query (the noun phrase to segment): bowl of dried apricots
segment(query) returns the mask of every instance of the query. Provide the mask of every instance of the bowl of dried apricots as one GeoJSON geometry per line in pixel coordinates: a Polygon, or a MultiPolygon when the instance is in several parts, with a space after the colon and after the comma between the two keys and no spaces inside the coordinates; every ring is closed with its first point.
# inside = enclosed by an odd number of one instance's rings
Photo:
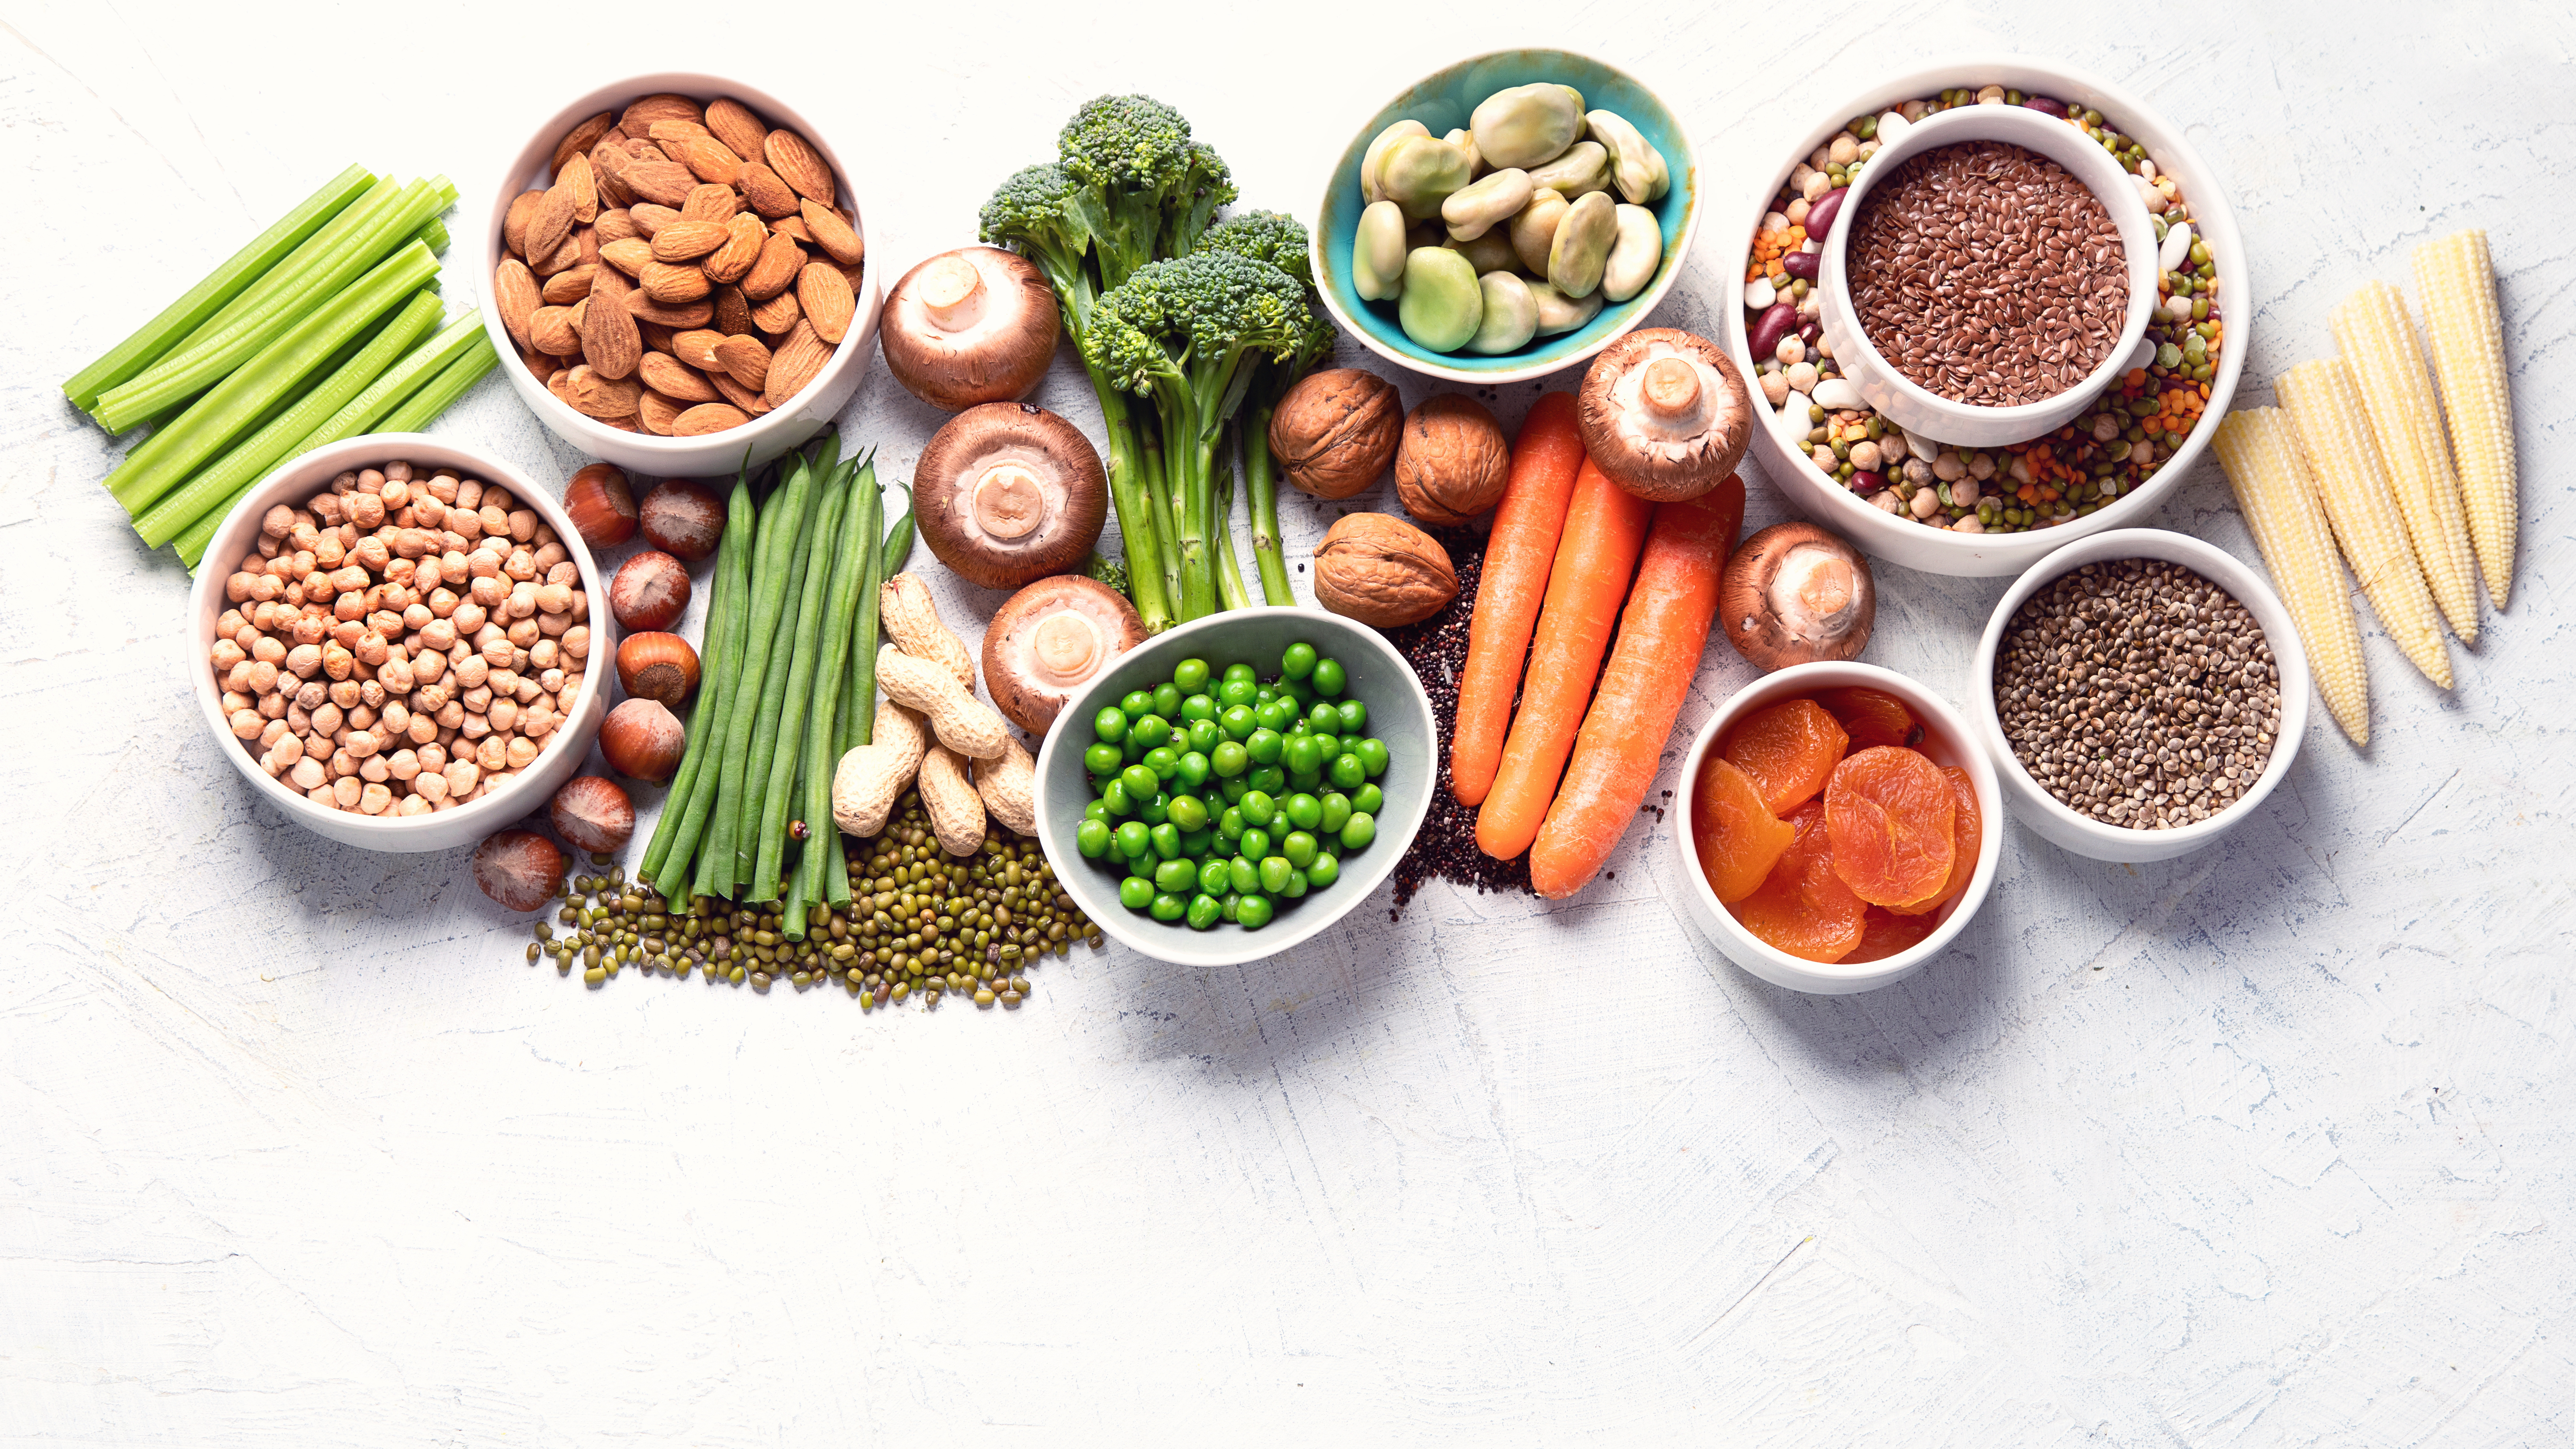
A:
{"type": "Polygon", "coordinates": [[[1819,661],[1771,673],[1734,695],[1701,730],[1685,760],[1685,827],[1674,834],[1687,914],[1727,957],[1759,978],[1796,990],[1839,995],[1872,989],[1908,977],[1944,950],[1981,906],[2000,860],[2003,806],[1993,766],[1956,710],[1924,687],[1891,671],[1860,663],[1819,661]]]}

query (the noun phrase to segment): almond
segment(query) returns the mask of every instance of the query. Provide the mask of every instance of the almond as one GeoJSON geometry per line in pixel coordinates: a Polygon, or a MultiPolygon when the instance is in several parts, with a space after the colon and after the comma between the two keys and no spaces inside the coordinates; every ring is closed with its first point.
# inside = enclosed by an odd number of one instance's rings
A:
{"type": "Polygon", "coordinates": [[[546,278],[541,295],[547,305],[567,306],[588,296],[599,270],[596,265],[575,265],[546,278]]]}
{"type": "Polygon", "coordinates": [[[641,323],[650,323],[669,328],[683,329],[704,327],[712,320],[715,308],[711,302],[703,300],[682,304],[667,304],[658,301],[640,289],[625,297],[626,308],[641,323]]]}
{"type": "Polygon", "coordinates": [[[678,159],[677,143],[693,138],[712,137],[712,132],[698,121],[669,118],[654,120],[646,132],[650,140],[678,159]]]}
{"type": "Polygon", "coordinates": [[[632,433],[642,433],[646,431],[635,416],[625,416],[596,419],[603,425],[632,433]]]}
{"type": "Polygon", "coordinates": [[[632,164],[631,159],[620,147],[604,139],[588,153],[596,187],[603,205],[610,208],[621,208],[631,205],[635,199],[632,189],[624,179],[625,169],[632,164]]]}
{"type": "Polygon", "coordinates": [[[531,346],[530,317],[540,303],[539,286],[530,270],[517,257],[506,258],[497,266],[494,281],[495,305],[512,339],[522,348],[531,346]]]}
{"type": "Polygon", "coordinates": [[[719,287],[713,299],[713,327],[725,336],[746,333],[755,330],[750,303],[737,284],[719,287]]]}
{"type": "Polygon", "coordinates": [[[730,228],[724,223],[684,218],[659,229],[649,245],[654,260],[671,263],[694,261],[726,245],[731,237],[730,228]]]}
{"type": "Polygon", "coordinates": [[[569,237],[552,253],[541,258],[530,256],[531,271],[541,277],[551,277],[581,265],[580,249],[577,241],[569,237]]]}
{"type": "Polygon", "coordinates": [[[671,339],[675,331],[672,327],[647,321],[639,317],[637,323],[644,347],[650,353],[669,355],[671,351],[671,339]]]}
{"type": "Polygon", "coordinates": [[[635,161],[627,167],[622,177],[637,196],[648,201],[677,208],[686,200],[690,191],[700,183],[686,166],[671,161],[635,161]]]}
{"type": "Polygon", "coordinates": [[[560,366],[554,359],[531,349],[517,352],[523,365],[530,374],[542,383],[560,366]]]}
{"type": "Polygon", "coordinates": [[[744,276],[740,284],[744,295],[752,301],[767,300],[790,286],[806,262],[806,255],[791,237],[773,232],[752,269],[744,276]]]}
{"type": "Polygon", "coordinates": [[[848,279],[837,266],[814,262],[800,272],[796,293],[805,314],[822,340],[836,345],[842,341],[855,312],[855,298],[848,279]]]}
{"type": "Polygon", "coordinates": [[[860,264],[847,265],[839,267],[852,290],[854,296],[863,289],[865,278],[864,273],[865,269],[863,260],[860,264]]]}
{"type": "Polygon", "coordinates": [[[689,403],[715,401],[721,397],[703,376],[674,358],[657,353],[646,353],[639,360],[637,375],[646,387],[668,399],[689,403]]]}
{"type": "Polygon", "coordinates": [[[601,249],[601,257],[603,261],[630,276],[639,274],[643,266],[654,259],[652,244],[644,239],[630,237],[606,243],[601,249]]]}
{"type": "Polygon", "coordinates": [[[635,238],[641,235],[629,211],[623,208],[603,210],[595,225],[599,239],[603,246],[614,241],[635,238]]]}
{"type": "Polygon", "coordinates": [[[576,335],[579,333],[591,304],[589,298],[585,297],[569,306],[569,322],[576,335]]]}
{"type": "Polygon", "coordinates": [[[739,101],[729,97],[722,97],[708,103],[704,113],[704,123],[707,130],[739,157],[755,157],[761,154],[766,140],[767,128],[757,115],[739,101]]]}
{"type": "Polygon", "coordinates": [[[628,208],[628,214],[639,235],[649,240],[664,225],[679,218],[680,213],[673,208],[644,201],[628,208]]]}
{"type": "Polygon", "coordinates": [[[573,214],[578,223],[587,224],[595,221],[599,212],[599,198],[592,165],[587,155],[577,153],[569,158],[556,174],[557,184],[569,186],[573,204],[573,214]]]}
{"type": "Polygon", "coordinates": [[[770,224],[774,232],[790,236],[808,247],[816,245],[813,234],[800,215],[792,215],[778,219],[770,224]]]}
{"type": "Polygon", "coordinates": [[[538,308],[532,315],[530,321],[531,347],[550,356],[568,356],[577,353],[580,347],[578,335],[571,320],[572,308],[558,305],[538,308]]]}
{"type": "Polygon", "coordinates": [[[772,409],[760,392],[747,389],[720,370],[707,374],[709,381],[729,403],[753,417],[761,416],[772,409]]]}
{"type": "Polygon", "coordinates": [[[726,242],[701,264],[712,281],[724,283],[737,281],[750,270],[761,254],[767,238],[767,229],[756,215],[747,212],[735,215],[728,225],[726,242]]]}
{"type": "Polygon", "coordinates": [[[773,337],[784,337],[804,314],[796,289],[789,289],[753,307],[750,311],[754,325],[761,334],[773,337]]]}
{"type": "Polygon", "coordinates": [[[567,400],[576,410],[594,418],[605,419],[630,416],[635,412],[641,390],[635,382],[603,378],[589,365],[577,365],[571,369],[566,381],[567,400]]]}
{"type": "Polygon", "coordinates": [[[859,262],[864,256],[864,243],[851,226],[839,213],[826,206],[808,200],[801,208],[802,218],[822,249],[836,261],[846,264],[859,262]]]}
{"type": "Polygon", "coordinates": [[[640,396],[637,419],[647,433],[663,436],[671,436],[673,424],[684,407],[681,403],[648,389],[640,396]]]}
{"type": "Polygon", "coordinates": [[[763,389],[764,398],[774,406],[782,405],[798,393],[820,373],[833,355],[833,346],[821,339],[809,319],[798,323],[794,331],[771,359],[763,389]]]}
{"type": "Polygon", "coordinates": [[[572,406],[572,397],[569,384],[570,376],[569,370],[558,367],[547,376],[546,385],[549,391],[567,406],[572,406]]]}
{"type": "Polygon", "coordinates": [[[603,111],[578,123],[559,140],[552,154],[550,168],[551,173],[560,174],[572,157],[584,154],[618,123],[615,113],[603,111]]]}
{"type": "Polygon", "coordinates": [[[714,350],[724,339],[724,334],[707,329],[689,329],[675,333],[672,339],[672,353],[679,361],[701,372],[722,370],[714,350]]]}
{"type": "Polygon", "coordinates": [[[575,206],[571,188],[560,180],[545,192],[532,209],[526,225],[524,255],[532,260],[552,256],[571,236],[575,206]]]}
{"type": "Polygon", "coordinates": [[[742,410],[725,403],[701,403],[680,413],[671,423],[671,435],[677,437],[703,436],[743,425],[751,419],[742,410]]]}
{"type": "Polygon", "coordinates": [[[546,194],[541,190],[530,190],[521,193],[512,200],[506,213],[503,228],[503,238],[507,248],[525,258],[527,254],[526,237],[528,223],[536,205],[546,194]]]}
{"type": "Polygon", "coordinates": [[[730,187],[707,182],[693,188],[680,209],[682,218],[726,223],[741,210],[739,199],[730,187]]]}
{"type": "Polygon", "coordinates": [[[573,239],[579,253],[581,264],[595,264],[599,259],[600,241],[595,226],[583,225],[576,228],[573,239]]]}
{"type": "Polygon", "coordinates": [[[742,160],[721,142],[707,136],[689,138],[679,143],[679,159],[705,182],[730,187],[735,183],[742,165],[742,160]]]}
{"type": "Polygon", "coordinates": [[[712,285],[701,268],[693,265],[677,265],[655,261],[647,263],[637,276],[638,285],[657,302],[680,304],[696,301],[708,295],[712,285]]]}
{"type": "Polygon", "coordinates": [[[718,366],[746,389],[763,390],[771,364],[771,353],[757,338],[744,335],[727,337],[714,348],[718,366]]]}
{"type": "Polygon", "coordinates": [[[671,159],[649,140],[639,136],[628,138],[620,143],[619,148],[630,160],[662,162],[671,159]]]}
{"type": "Polygon", "coordinates": [[[835,197],[834,184],[830,170],[814,147],[798,133],[782,128],[770,132],[764,143],[762,158],[774,172],[801,196],[830,206],[835,197]]]}
{"type": "Polygon", "coordinates": [[[703,109],[694,101],[678,94],[659,93],[639,98],[627,105],[618,120],[618,126],[632,138],[648,135],[651,125],[655,120],[674,119],[703,124],[703,109]]]}
{"type": "Polygon", "coordinates": [[[579,325],[581,352],[594,371],[609,379],[622,379],[634,375],[642,355],[641,337],[634,318],[621,303],[623,295],[602,295],[603,291],[624,288],[623,279],[606,272],[592,296],[584,302],[585,311],[579,325]]]}
{"type": "Polygon", "coordinates": [[[754,162],[745,164],[735,181],[752,210],[771,220],[796,215],[800,200],[791,188],[765,165],[754,162]]]}

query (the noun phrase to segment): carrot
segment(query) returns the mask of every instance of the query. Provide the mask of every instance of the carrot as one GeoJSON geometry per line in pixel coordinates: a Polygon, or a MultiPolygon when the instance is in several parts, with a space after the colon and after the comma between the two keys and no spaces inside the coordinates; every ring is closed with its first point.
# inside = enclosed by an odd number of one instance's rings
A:
{"type": "Polygon", "coordinates": [[[1469,653],[1460,680],[1451,744],[1451,789],[1459,803],[1473,807],[1485,800],[1501,759],[1512,706],[1577,476],[1585,458],[1574,394],[1545,393],[1534,403],[1513,446],[1509,483],[1495,514],[1471,619],[1469,653]]]}
{"type": "Polygon", "coordinates": [[[1510,859],[1527,850],[1537,834],[1578,731],[1655,506],[1620,489],[1587,456],[1578,473],[1537,626],[1517,716],[1513,720],[1496,778],[1480,808],[1476,833],[1479,848],[1496,859],[1510,859]]]}
{"type": "Polygon", "coordinates": [[[1530,851],[1531,883],[1546,898],[1563,899],[1589,884],[1625,834],[1659,769],[1665,744],[1695,675],[1716,609],[1720,576],[1742,520],[1745,493],[1739,478],[1731,478],[1696,500],[1658,505],[1617,639],[1553,803],[1530,851]]]}

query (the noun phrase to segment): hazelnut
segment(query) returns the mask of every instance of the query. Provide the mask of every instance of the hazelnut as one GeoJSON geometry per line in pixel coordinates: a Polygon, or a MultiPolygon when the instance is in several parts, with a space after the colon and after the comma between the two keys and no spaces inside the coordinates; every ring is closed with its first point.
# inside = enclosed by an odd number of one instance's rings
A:
{"type": "Polygon", "coordinates": [[[1360,513],[1344,517],[1331,527],[1314,554],[1315,593],[1319,604],[1331,611],[1381,629],[1419,622],[1447,606],[1459,594],[1454,568],[1443,546],[1421,530],[1388,514],[1360,513]]]}
{"type": "Polygon", "coordinates": [[[1292,486],[1317,498],[1349,498],[1373,485],[1393,460],[1404,425],[1400,401],[1393,385],[1373,373],[1355,369],[1329,369],[1308,375],[1288,391],[1274,413],[1269,432],[1270,447],[1280,469],[1292,486]]]}
{"type": "Polygon", "coordinates": [[[1435,526],[1460,526],[1496,508],[1510,479],[1510,444],[1486,407],[1464,395],[1442,395],[1427,400],[1406,420],[1394,466],[1399,497],[1406,510],[1421,522],[1435,526]]]}

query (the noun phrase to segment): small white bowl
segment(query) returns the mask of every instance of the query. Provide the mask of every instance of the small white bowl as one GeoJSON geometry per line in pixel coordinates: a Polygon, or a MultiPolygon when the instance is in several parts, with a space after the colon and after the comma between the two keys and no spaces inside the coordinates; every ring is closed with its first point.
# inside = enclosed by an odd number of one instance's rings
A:
{"type": "Polygon", "coordinates": [[[1979,643],[1969,682],[1976,729],[2015,816],[2043,837],[2076,854],[2105,861],[2142,862],[2172,858],[2208,845],[2248,817],[2288,773],[2303,740],[2309,708],[2310,671],[2303,645],[2282,603],[2254,569],[2201,539],[2164,530],[2132,529],[2096,534],[2056,551],[2017,580],[1998,603],[1979,643]],[[2168,561],[2191,569],[2236,598],[2255,618],[2276,658],[2283,722],[2262,775],[2236,803],[2206,821],[2173,829],[2145,830],[2107,824],[2082,815],[2059,801],[2029,775],[2013,752],[2000,724],[1992,684],[1998,652],[2007,626],[2022,604],[2054,579],[2082,565],[2133,558],[2168,561]]]}
{"type": "Polygon", "coordinates": [[[1852,994],[1891,984],[1915,973],[1942,952],[1980,908],[1997,872],[2003,836],[1996,770],[1955,708],[1920,684],[1889,670],[1856,662],[1817,662],[1784,669],[1756,680],[1728,699],[1701,729],[1685,759],[1677,792],[1683,808],[1669,843],[1685,886],[1678,906],[1732,961],[1757,977],[1783,987],[1818,994],[1852,994]],[[1941,917],[1932,933],[1912,948],[1886,959],[1848,965],[1816,962],[1790,955],[1753,936],[1715,895],[1700,867],[1696,848],[1695,787],[1705,762],[1736,723],[1752,712],[1787,699],[1823,690],[1857,686],[1876,688],[1901,699],[1923,724],[1925,733],[1917,748],[1935,763],[1967,771],[1982,819],[1979,858],[1968,888],[1941,917]]]}
{"type": "Polygon", "coordinates": [[[1942,442],[1973,447],[1997,446],[2040,436],[2074,419],[2127,367],[2142,340],[2156,296],[2157,237],[2135,183],[2109,154],[2064,121],[2026,107],[1981,105],[1945,111],[1917,123],[1875,155],[1850,187],[1821,252],[1821,330],[1845,376],[1883,417],[1902,428],[1942,442]],[[2122,331],[2100,364],[2077,385],[2038,403],[1989,407],[1957,401],[1917,384],[1884,359],[1860,324],[1849,291],[1848,241],[1874,187],[1910,159],[1940,147],[1978,141],[2008,143],[2042,155],[2066,169],[2101,201],[2119,230],[2125,253],[2128,293],[2122,331]]]}
{"type": "Polygon", "coordinates": [[[256,485],[228,515],[210,543],[191,592],[183,660],[217,751],[293,821],[341,844],[390,853],[431,852],[468,844],[546,806],[554,792],[579,770],[606,710],[606,691],[617,642],[603,579],[553,491],[501,460],[417,433],[361,435],[288,460],[256,485]],[[207,654],[217,620],[228,607],[226,582],[242,558],[255,550],[263,516],[276,503],[299,506],[344,470],[404,459],[427,470],[442,467],[505,489],[559,534],[592,603],[590,664],[575,702],[539,757],[502,790],[451,810],[407,817],[375,816],[324,808],[266,774],[226,721],[207,654]]]}
{"type": "MultiPolygon", "coordinates": [[[[1990,53],[1957,56],[1886,78],[1819,110],[1778,168],[1745,177],[1753,191],[1725,245],[1747,249],[1790,166],[1826,143],[1852,119],[1964,84],[1997,84],[2101,111],[2147,148],[2161,170],[2175,175],[2190,205],[2193,229],[2215,258],[2227,330],[2205,417],[2224,416],[2248,355],[2254,296],[2236,218],[2216,172],[2173,124],[2130,93],[2083,70],[2028,57],[1990,53]]],[[[1918,570],[1956,576],[2007,576],[2023,571],[2051,551],[2085,536],[2144,520],[2183,479],[2215,429],[2197,426],[2140,486],[2095,513],[2052,527],[2010,533],[1960,534],[1885,514],[1827,475],[1772,427],[1767,403],[1750,449],[1764,474],[1795,508],[1876,556],[1918,570]]],[[[1750,383],[1759,382],[1747,334],[1742,250],[1726,269],[1725,300],[1713,337],[1727,347],[1750,383]]]]}
{"type": "Polygon", "coordinates": [[[645,95],[671,92],[703,102],[727,95],[747,105],[773,126],[795,130],[813,144],[834,173],[838,201],[856,214],[856,229],[866,238],[870,209],[861,203],[828,137],[803,115],[767,93],[720,76],[688,71],[636,76],[597,88],[568,105],[541,126],[502,172],[481,240],[478,261],[481,316],[511,384],[545,426],[584,453],[651,477],[716,477],[759,465],[810,439],[846,404],[863,379],[873,356],[881,299],[876,256],[867,257],[846,337],[814,380],[784,405],[737,428],[696,438],[673,438],[616,429],[568,407],[529,371],[499,315],[490,280],[506,254],[500,231],[512,200],[526,189],[548,185],[553,148],[575,124],[602,111],[615,111],[645,95]]]}

